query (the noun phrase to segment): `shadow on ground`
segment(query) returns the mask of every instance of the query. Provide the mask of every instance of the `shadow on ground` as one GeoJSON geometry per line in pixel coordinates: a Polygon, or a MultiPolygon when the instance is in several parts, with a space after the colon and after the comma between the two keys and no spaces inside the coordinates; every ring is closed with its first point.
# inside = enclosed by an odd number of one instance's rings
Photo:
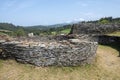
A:
{"type": "Polygon", "coordinates": [[[109,46],[117,50],[119,53],[118,57],[120,57],[120,43],[112,43],[110,44],[100,44],[102,45],[109,46]]]}

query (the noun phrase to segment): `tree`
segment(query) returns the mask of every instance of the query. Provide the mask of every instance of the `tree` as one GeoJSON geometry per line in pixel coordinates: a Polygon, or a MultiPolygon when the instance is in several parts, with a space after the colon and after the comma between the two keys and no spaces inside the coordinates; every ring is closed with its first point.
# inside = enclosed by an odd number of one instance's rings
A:
{"type": "Polygon", "coordinates": [[[25,32],[24,29],[20,28],[15,32],[16,36],[21,37],[21,36],[25,36],[25,32]]]}
{"type": "Polygon", "coordinates": [[[105,24],[109,23],[109,21],[104,19],[102,20],[100,20],[99,23],[105,24]]]}
{"type": "Polygon", "coordinates": [[[99,21],[99,23],[105,24],[110,23],[114,20],[113,19],[112,17],[104,17],[106,18],[101,18],[99,21]]]}

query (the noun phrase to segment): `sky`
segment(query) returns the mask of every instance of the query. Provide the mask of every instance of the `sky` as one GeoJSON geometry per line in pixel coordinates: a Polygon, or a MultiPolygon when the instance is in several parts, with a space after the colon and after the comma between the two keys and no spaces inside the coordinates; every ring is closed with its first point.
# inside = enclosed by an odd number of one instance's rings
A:
{"type": "Polygon", "coordinates": [[[0,0],[0,22],[3,22],[12,23],[16,25],[26,26],[39,25],[49,25],[61,23],[68,23],[76,21],[83,21],[94,20],[98,19],[102,17],[110,17],[108,16],[116,17],[120,17],[120,0],[0,0]]]}

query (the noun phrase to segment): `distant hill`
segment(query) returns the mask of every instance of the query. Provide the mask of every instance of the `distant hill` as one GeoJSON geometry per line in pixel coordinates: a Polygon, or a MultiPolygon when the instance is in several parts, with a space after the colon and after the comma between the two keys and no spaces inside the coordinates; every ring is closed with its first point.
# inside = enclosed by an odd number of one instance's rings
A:
{"type": "Polygon", "coordinates": [[[8,30],[13,31],[19,29],[17,28],[22,28],[26,30],[29,29],[37,29],[38,30],[39,29],[40,30],[49,28],[46,26],[39,25],[37,26],[26,26],[28,27],[20,26],[16,26],[10,23],[0,23],[0,29],[4,30],[8,30]]]}
{"type": "Polygon", "coordinates": [[[23,28],[28,29],[33,29],[44,30],[48,28],[49,27],[41,25],[37,25],[35,26],[28,26],[23,28]]]}
{"type": "Polygon", "coordinates": [[[3,30],[8,30],[13,31],[17,29],[18,28],[14,25],[10,23],[0,23],[0,29],[3,30]]]}
{"type": "Polygon", "coordinates": [[[62,24],[49,25],[41,25],[29,26],[25,27],[25,29],[31,29],[44,30],[49,30],[47,29],[53,28],[64,27],[64,26],[69,24],[65,23],[60,23],[62,24]]]}
{"type": "Polygon", "coordinates": [[[62,27],[66,25],[71,25],[67,23],[61,23],[61,24],[49,25],[48,26],[48,27],[53,28],[62,27]]]}
{"type": "Polygon", "coordinates": [[[27,33],[31,33],[31,32],[35,34],[35,35],[46,34],[51,34],[53,32],[59,32],[63,30],[71,28],[70,27],[70,25],[64,23],[62,24],[48,25],[44,26],[44,25],[28,26],[16,26],[10,23],[0,23],[0,28],[1,32],[6,33],[5,31],[13,32],[11,34],[11,35],[14,34],[14,35],[19,34],[22,32],[17,33],[19,32],[17,31],[21,31],[24,32],[25,35],[27,35],[27,33]]]}

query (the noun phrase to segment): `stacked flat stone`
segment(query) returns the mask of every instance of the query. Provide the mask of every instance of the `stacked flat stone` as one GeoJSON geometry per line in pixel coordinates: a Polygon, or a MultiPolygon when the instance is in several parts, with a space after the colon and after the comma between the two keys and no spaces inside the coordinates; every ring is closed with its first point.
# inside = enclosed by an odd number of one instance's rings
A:
{"type": "Polygon", "coordinates": [[[82,64],[91,63],[91,62],[94,58],[96,54],[97,46],[98,45],[97,42],[94,42],[84,41],[77,39],[70,39],[70,40],[58,42],[44,43],[45,42],[41,43],[37,44],[39,45],[34,45],[22,46],[21,43],[9,42],[1,42],[0,45],[0,57],[3,58],[12,58],[20,62],[24,63],[28,63],[38,66],[77,66],[82,64]]]}

